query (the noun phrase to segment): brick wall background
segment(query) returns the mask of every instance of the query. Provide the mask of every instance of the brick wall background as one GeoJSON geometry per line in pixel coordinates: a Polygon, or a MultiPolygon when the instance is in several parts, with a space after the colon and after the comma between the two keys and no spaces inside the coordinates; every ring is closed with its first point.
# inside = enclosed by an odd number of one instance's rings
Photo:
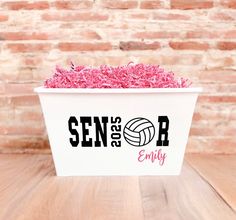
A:
{"type": "Polygon", "coordinates": [[[190,77],[195,85],[200,85],[204,88],[204,92],[199,98],[195,113],[188,144],[188,152],[227,153],[236,153],[236,11],[236,0],[195,0],[191,1],[175,0],[159,0],[155,1],[137,0],[119,1],[111,0],[39,1],[1,0],[0,7],[0,144],[0,152],[50,152],[38,98],[32,89],[37,86],[42,84],[42,80],[51,75],[55,64],[68,65],[72,59],[77,64],[97,65],[104,64],[118,65],[125,64],[130,61],[159,64],[168,70],[172,70],[179,75],[190,77]]]}

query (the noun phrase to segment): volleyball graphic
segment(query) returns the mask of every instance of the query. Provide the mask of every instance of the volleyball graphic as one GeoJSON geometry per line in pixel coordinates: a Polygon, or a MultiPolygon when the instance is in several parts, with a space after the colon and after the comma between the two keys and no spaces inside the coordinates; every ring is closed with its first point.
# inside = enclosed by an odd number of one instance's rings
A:
{"type": "Polygon", "coordinates": [[[131,120],[125,125],[123,132],[124,137],[127,142],[131,145],[139,147],[146,145],[151,142],[152,138],[153,139],[155,133],[155,129],[154,126],[148,119],[139,117],[131,120]]]}

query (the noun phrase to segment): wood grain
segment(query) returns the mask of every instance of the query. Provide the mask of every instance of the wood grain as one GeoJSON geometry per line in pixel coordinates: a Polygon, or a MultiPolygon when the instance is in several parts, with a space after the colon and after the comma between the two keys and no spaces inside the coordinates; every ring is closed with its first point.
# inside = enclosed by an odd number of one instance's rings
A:
{"type": "Polygon", "coordinates": [[[65,219],[115,219],[143,219],[141,199],[140,195],[138,177],[56,177],[50,156],[44,155],[38,156],[33,155],[23,157],[10,160],[3,160],[0,171],[4,170],[6,171],[0,174],[0,179],[5,179],[0,185],[0,191],[5,191],[4,195],[1,193],[0,207],[2,207],[4,211],[0,213],[0,219],[17,220],[58,219],[56,220],[65,219]]]}
{"type": "Polygon", "coordinates": [[[76,219],[87,220],[111,220],[115,219],[124,220],[150,220],[155,219],[176,220],[217,219],[232,220],[236,219],[236,214],[226,202],[219,195],[217,191],[194,170],[186,163],[184,164],[183,171],[180,176],[174,177],[167,176],[153,177],[56,177],[52,160],[50,155],[0,155],[0,220],[60,220],[68,219],[72,220],[76,219]]]}
{"type": "Polygon", "coordinates": [[[194,169],[196,169],[199,174],[208,181],[209,184],[229,203],[232,208],[236,211],[236,155],[205,155],[191,154],[186,157],[188,161],[194,169]]]}
{"type": "Polygon", "coordinates": [[[157,220],[172,219],[176,220],[185,219],[196,220],[203,219],[210,220],[235,219],[236,216],[232,209],[225,203],[224,203],[215,190],[210,187],[186,162],[185,162],[181,175],[176,177],[167,176],[153,177],[140,177],[140,185],[145,219],[159,219],[157,220]]]}

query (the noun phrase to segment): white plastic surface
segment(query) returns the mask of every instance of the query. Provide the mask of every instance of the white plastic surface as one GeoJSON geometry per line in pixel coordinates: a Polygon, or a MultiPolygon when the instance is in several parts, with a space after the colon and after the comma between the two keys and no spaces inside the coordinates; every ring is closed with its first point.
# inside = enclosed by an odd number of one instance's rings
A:
{"type": "MultiPolygon", "coordinates": [[[[39,95],[54,161],[57,175],[60,176],[77,176],[100,175],[178,175],[181,169],[195,105],[199,92],[201,92],[201,88],[162,89],[49,89],[40,87],[35,89],[39,95]],[[70,143],[69,139],[73,137],[68,128],[68,121],[71,115],[76,117],[80,123],[80,116],[99,117],[108,116],[107,133],[108,147],[81,147],[82,134],[81,123],[77,125],[79,135],[80,143],[77,147],[72,147],[70,143]],[[153,139],[147,145],[139,147],[130,145],[125,139],[123,134],[123,130],[128,121],[138,117],[145,118],[153,124],[155,129],[155,134],[153,139]],[[158,116],[167,116],[169,120],[169,128],[168,132],[169,146],[156,146],[156,142],[158,138],[159,127],[158,116]],[[111,128],[110,117],[121,117],[121,147],[114,147],[110,146],[111,138],[111,128]],[[160,152],[166,157],[162,166],[159,164],[164,161],[159,157],[153,162],[149,159],[140,162],[139,159],[141,149],[143,153],[160,152]]],[[[95,126],[93,122],[92,125],[88,126],[89,132],[88,138],[95,139],[95,126]]]]}

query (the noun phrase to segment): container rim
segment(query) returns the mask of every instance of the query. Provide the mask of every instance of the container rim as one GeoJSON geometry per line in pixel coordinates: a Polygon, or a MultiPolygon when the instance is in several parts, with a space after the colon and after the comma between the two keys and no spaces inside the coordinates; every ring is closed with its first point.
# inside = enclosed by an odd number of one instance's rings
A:
{"type": "Polygon", "coordinates": [[[35,88],[34,87],[34,91],[39,94],[44,93],[50,93],[57,94],[55,93],[66,94],[79,94],[77,93],[86,94],[104,94],[121,93],[125,94],[134,93],[198,93],[202,92],[202,88],[200,87],[186,88],[124,88],[75,88],[45,88],[43,86],[35,88]]]}

